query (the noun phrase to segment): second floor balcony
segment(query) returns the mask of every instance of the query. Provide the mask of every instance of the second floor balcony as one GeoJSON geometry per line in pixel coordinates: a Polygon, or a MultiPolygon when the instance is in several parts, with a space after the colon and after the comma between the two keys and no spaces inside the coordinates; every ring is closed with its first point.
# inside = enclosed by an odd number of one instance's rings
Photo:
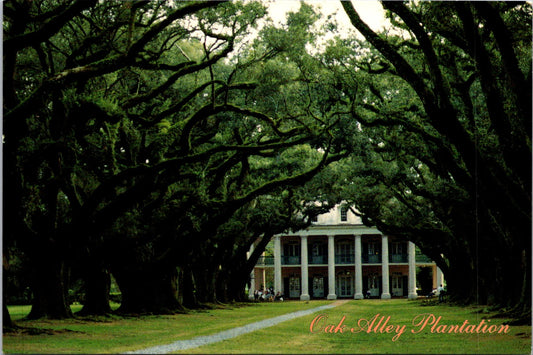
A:
{"type": "Polygon", "coordinates": [[[401,253],[403,254],[389,254],[389,262],[392,263],[408,263],[408,256],[405,252],[405,254],[401,253]]]}
{"type": "Polygon", "coordinates": [[[301,262],[301,257],[299,256],[282,256],[282,260],[281,261],[282,265],[299,265],[301,262]]]}
{"type": "Polygon", "coordinates": [[[328,262],[328,260],[327,255],[313,255],[309,257],[309,264],[319,265],[320,264],[327,264],[328,262]]]}
{"type": "Polygon", "coordinates": [[[382,259],[380,254],[363,254],[362,257],[362,263],[365,264],[369,264],[367,263],[374,264],[381,263],[381,259],[382,259]]]}
{"type": "MultiPolygon", "coordinates": [[[[355,254],[335,254],[335,265],[351,264],[355,263],[355,254]]],[[[361,258],[362,264],[382,264],[382,258],[381,254],[362,254],[361,258]]],[[[328,255],[308,255],[308,265],[328,265],[328,255]]],[[[282,256],[281,263],[283,265],[301,265],[301,256],[282,256]]],[[[408,263],[408,254],[389,254],[389,263],[408,263]]],[[[256,264],[269,266],[274,264],[274,256],[261,256],[256,264]]],[[[431,263],[432,261],[430,258],[423,254],[417,252],[416,257],[416,263],[431,263]]]]}
{"type": "Polygon", "coordinates": [[[335,256],[335,264],[354,264],[355,260],[355,255],[353,254],[338,254],[336,255],[335,256]]]}

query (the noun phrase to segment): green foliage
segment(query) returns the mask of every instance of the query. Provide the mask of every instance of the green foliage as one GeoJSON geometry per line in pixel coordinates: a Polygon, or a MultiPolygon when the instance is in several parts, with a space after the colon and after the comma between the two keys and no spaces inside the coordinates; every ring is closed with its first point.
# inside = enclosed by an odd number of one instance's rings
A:
{"type": "Polygon", "coordinates": [[[511,261],[500,258],[502,251],[530,254],[530,242],[521,238],[531,225],[530,187],[531,175],[531,146],[527,131],[531,125],[523,120],[531,110],[521,106],[521,102],[530,102],[530,95],[522,95],[516,88],[528,91],[527,79],[532,70],[517,64],[530,61],[531,53],[522,53],[520,47],[531,40],[526,36],[513,36],[511,41],[502,39],[510,28],[523,27],[517,33],[529,33],[531,25],[508,20],[515,16],[531,16],[531,7],[523,3],[506,7],[499,4],[453,5],[438,3],[383,3],[393,27],[385,33],[376,34],[369,30],[348,3],[343,3],[352,24],[362,32],[368,42],[352,41],[360,47],[339,49],[340,40],[330,43],[324,61],[340,73],[347,67],[358,73],[359,86],[346,82],[341,89],[353,103],[352,117],[360,123],[352,132],[363,135],[366,139],[348,137],[358,155],[346,162],[346,170],[351,171],[350,184],[345,191],[350,200],[362,214],[363,221],[377,226],[386,233],[406,235],[435,260],[444,272],[452,293],[463,299],[472,300],[510,302],[498,290],[516,287],[515,295],[527,285],[508,277],[511,270],[521,267],[511,261]],[[467,280],[473,280],[484,285],[481,292],[472,288],[467,280]],[[473,268],[474,272],[465,277],[465,271],[473,268]],[[508,273],[500,273],[508,267],[508,273]]]}
{"type": "MultiPolygon", "coordinates": [[[[474,249],[473,233],[482,233],[487,238],[487,264],[491,250],[508,250],[516,258],[530,247],[522,237],[530,224],[530,170],[524,162],[531,152],[529,96],[525,79],[531,76],[530,25],[530,4],[504,4],[383,3],[395,29],[377,36],[365,30],[346,2],[342,3],[353,23],[360,28],[367,40],[339,37],[333,17],[324,20],[310,4],[303,3],[278,28],[265,18],[266,8],[262,2],[71,2],[62,18],[62,5],[52,1],[43,3],[6,3],[4,109],[6,180],[6,204],[12,206],[5,217],[8,243],[28,253],[31,266],[39,270],[36,257],[44,250],[63,250],[56,258],[76,264],[103,267],[126,276],[144,269],[175,277],[176,267],[190,268],[209,286],[199,266],[205,259],[212,260],[220,284],[237,278],[236,293],[247,279],[245,254],[253,240],[271,237],[265,232],[298,229],[342,200],[357,207],[366,223],[377,225],[385,233],[405,235],[419,243],[446,270],[473,256],[457,256],[453,251],[465,244],[474,249]],[[313,46],[323,32],[318,21],[334,36],[322,47],[313,46]],[[258,35],[251,42],[248,37],[261,25],[258,35]],[[500,200],[512,207],[508,210],[500,209],[500,200]],[[500,39],[512,33],[509,42],[500,39]]],[[[206,287],[195,294],[216,295],[206,287]]]]}

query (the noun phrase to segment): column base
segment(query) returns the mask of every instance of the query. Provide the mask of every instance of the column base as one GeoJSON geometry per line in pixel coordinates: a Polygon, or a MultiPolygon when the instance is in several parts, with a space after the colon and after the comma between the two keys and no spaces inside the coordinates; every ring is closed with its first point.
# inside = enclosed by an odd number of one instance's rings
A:
{"type": "Polygon", "coordinates": [[[362,293],[358,293],[354,295],[354,299],[358,300],[360,299],[364,299],[364,295],[362,293]]]}
{"type": "Polygon", "coordinates": [[[304,294],[300,295],[300,300],[302,301],[306,301],[310,300],[310,295],[308,294],[304,294]]]}
{"type": "Polygon", "coordinates": [[[416,299],[418,298],[418,294],[414,293],[410,293],[408,296],[408,299],[416,299]]]}
{"type": "Polygon", "coordinates": [[[333,300],[337,299],[337,298],[336,294],[328,294],[327,297],[328,300],[333,300]]]}
{"type": "Polygon", "coordinates": [[[381,299],[391,299],[391,294],[389,293],[384,293],[381,295],[381,299]]]}

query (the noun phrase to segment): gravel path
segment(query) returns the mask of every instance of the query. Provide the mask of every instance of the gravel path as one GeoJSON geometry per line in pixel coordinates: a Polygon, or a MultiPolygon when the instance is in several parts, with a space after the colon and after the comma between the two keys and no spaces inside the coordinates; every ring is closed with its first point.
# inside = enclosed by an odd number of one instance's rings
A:
{"type": "Polygon", "coordinates": [[[261,329],[273,326],[285,321],[308,315],[323,310],[333,308],[347,301],[338,301],[330,304],[306,310],[299,311],[256,322],[243,326],[231,329],[207,336],[200,336],[187,340],[180,340],[170,344],[151,347],[126,353],[130,354],[164,354],[181,350],[185,350],[201,346],[218,342],[229,339],[261,329]]]}

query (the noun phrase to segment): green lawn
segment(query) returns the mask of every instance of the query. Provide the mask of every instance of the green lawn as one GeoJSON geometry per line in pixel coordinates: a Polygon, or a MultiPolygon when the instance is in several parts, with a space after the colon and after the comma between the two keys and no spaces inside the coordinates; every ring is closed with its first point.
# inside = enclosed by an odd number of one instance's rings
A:
{"type": "MultiPolygon", "coordinates": [[[[203,311],[196,311],[186,314],[155,316],[147,316],[139,318],[123,318],[113,317],[109,319],[100,319],[96,322],[81,319],[67,320],[47,320],[33,321],[21,320],[30,310],[30,306],[8,306],[11,315],[19,326],[44,328],[57,330],[55,334],[49,335],[7,334],[3,336],[3,353],[118,353],[157,345],[170,343],[176,340],[187,339],[201,335],[207,335],[298,310],[313,308],[330,303],[326,300],[316,302],[285,302],[250,304],[203,311]]],[[[72,306],[73,311],[80,310],[81,306],[72,306]]]]}
{"type": "MultiPolygon", "coordinates": [[[[467,320],[464,330],[470,325],[478,326],[482,322],[480,329],[497,329],[506,319],[493,319],[489,314],[477,312],[482,308],[441,305],[425,305],[419,301],[397,300],[370,300],[350,301],[340,306],[221,342],[185,351],[187,353],[435,353],[462,354],[466,353],[485,354],[531,354],[531,326],[510,326],[507,333],[458,333],[446,334],[438,331],[448,330],[450,325],[463,325],[467,320]],[[423,329],[415,324],[424,318],[424,314],[433,314],[435,318],[442,317],[431,331],[433,318],[429,317],[428,325],[423,329]],[[369,332],[367,327],[375,316],[375,320],[369,332]],[[400,335],[395,332],[404,329],[400,335]],[[355,332],[362,327],[363,331],[355,332]],[[412,330],[420,330],[417,334],[412,330]]],[[[46,321],[18,321],[18,325],[57,329],[58,333],[51,335],[8,334],[3,336],[3,349],[5,353],[117,353],[214,333],[293,311],[317,307],[330,301],[307,302],[260,303],[248,306],[189,313],[185,315],[159,316],[149,316],[141,318],[114,318],[98,322],[82,320],[46,321]]],[[[13,314],[23,315],[25,311],[18,308],[9,307],[13,314]]]]}
{"type": "MultiPolygon", "coordinates": [[[[423,306],[420,301],[392,300],[385,301],[373,300],[352,301],[336,308],[280,324],[272,328],[265,329],[233,339],[185,351],[189,353],[358,353],[364,354],[377,353],[397,353],[480,354],[531,354],[531,326],[510,326],[507,334],[483,334],[437,333],[445,329],[441,325],[464,324],[465,320],[477,326],[488,314],[478,313],[479,308],[465,308],[442,305],[423,306]],[[433,314],[435,318],[442,317],[432,332],[430,322],[434,319],[428,316],[428,325],[424,328],[414,326],[424,318],[423,314],[433,314]],[[398,326],[405,326],[405,331],[393,341],[398,326]],[[377,314],[376,320],[368,333],[368,325],[377,314]],[[313,333],[310,328],[313,321],[319,315],[325,316],[313,322],[313,333]],[[279,341],[283,342],[279,348],[272,345],[279,341]],[[338,326],[344,316],[342,326],[338,326]],[[383,320],[376,329],[382,316],[383,320]],[[361,327],[366,330],[357,332],[361,327]],[[382,327],[389,316],[389,321],[382,327]],[[390,333],[386,332],[388,326],[390,333]]],[[[485,325],[501,325],[505,319],[485,319],[485,325]]]]}

